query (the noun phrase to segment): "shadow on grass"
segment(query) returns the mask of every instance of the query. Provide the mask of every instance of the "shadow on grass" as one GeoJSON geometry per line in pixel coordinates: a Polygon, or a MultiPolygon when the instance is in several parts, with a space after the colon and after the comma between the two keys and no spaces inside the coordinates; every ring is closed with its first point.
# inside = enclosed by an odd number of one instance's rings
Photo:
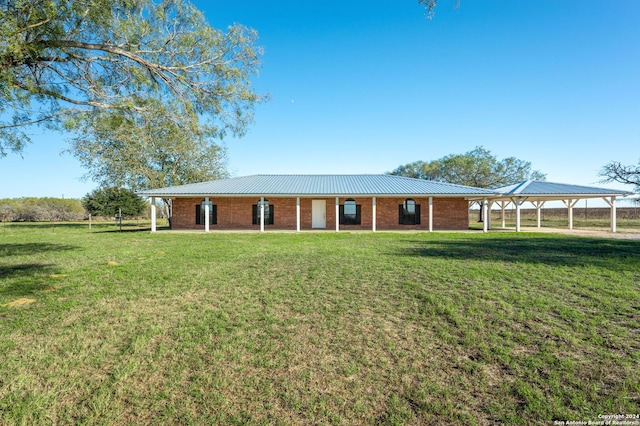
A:
{"type": "Polygon", "coordinates": [[[79,247],[71,245],[46,243],[10,243],[8,244],[0,244],[0,259],[11,256],[18,256],[36,254],[48,252],[54,252],[75,250],[79,248],[79,247]]]}
{"type": "Polygon", "coordinates": [[[52,264],[43,264],[31,263],[29,264],[22,264],[6,266],[0,266],[0,296],[4,296],[12,299],[35,294],[47,287],[47,283],[40,278],[50,274],[55,271],[52,264]],[[7,282],[2,280],[11,278],[16,281],[7,282]]]}
{"type": "Polygon", "coordinates": [[[399,255],[464,260],[481,260],[520,263],[543,264],[554,266],[579,266],[592,265],[614,269],[627,268],[640,271],[640,242],[635,241],[600,239],[580,237],[513,237],[511,238],[463,238],[452,240],[439,240],[415,241],[417,246],[400,251],[399,255]]]}
{"type": "MultiPolygon", "coordinates": [[[[131,227],[127,228],[123,226],[122,230],[117,228],[107,229],[96,231],[93,232],[96,233],[142,233],[140,232],[146,233],[150,233],[151,229],[150,227],[137,227],[133,228],[131,227]]],[[[156,231],[170,230],[169,226],[163,227],[158,226],[156,231]]]]}

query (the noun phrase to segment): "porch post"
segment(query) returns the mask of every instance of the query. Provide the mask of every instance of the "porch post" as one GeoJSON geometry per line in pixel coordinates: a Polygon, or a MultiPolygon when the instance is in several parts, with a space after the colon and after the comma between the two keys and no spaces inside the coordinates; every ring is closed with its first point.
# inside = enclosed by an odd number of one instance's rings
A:
{"type": "Polygon", "coordinates": [[[151,197],[151,232],[154,233],[157,231],[156,222],[156,199],[155,197],[151,197]]]}
{"type": "Polygon", "coordinates": [[[485,197],[482,202],[482,211],[484,220],[483,221],[483,232],[488,232],[488,225],[487,210],[487,206],[488,202],[486,197],[485,197]]]}
{"type": "Polygon", "coordinates": [[[429,232],[433,232],[433,198],[431,195],[429,198],[429,215],[428,222],[429,232]]]}
{"type": "Polygon", "coordinates": [[[546,201],[538,201],[534,203],[534,204],[536,208],[537,228],[541,228],[541,208],[544,206],[545,202],[546,201]]]}
{"type": "Polygon", "coordinates": [[[205,232],[209,232],[210,213],[212,213],[209,210],[209,197],[205,197],[205,232]]]}
{"type": "Polygon", "coordinates": [[[492,228],[492,219],[491,215],[492,211],[492,206],[494,202],[495,201],[489,200],[488,199],[488,203],[486,219],[484,219],[488,221],[488,229],[491,230],[492,228]]]}
{"type": "Polygon", "coordinates": [[[377,210],[377,201],[375,195],[372,199],[372,232],[376,232],[376,228],[377,210]]]}
{"type": "Polygon", "coordinates": [[[516,232],[521,232],[521,214],[520,210],[521,206],[520,200],[521,199],[517,198],[514,200],[516,207],[516,232]]]}
{"type": "Polygon", "coordinates": [[[261,197],[260,200],[260,231],[261,233],[264,232],[264,197],[261,197]]]}
{"type": "Polygon", "coordinates": [[[336,197],[335,202],[335,220],[336,232],[339,232],[339,197],[336,197]]]}
{"type": "Polygon", "coordinates": [[[502,214],[501,227],[504,229],[506,227],[505,210],[507,203],[506,201],[502,200],[501,201],[501,216],[502,214]]]}
{"type": "Polygon", "coordinates": [[[614,196],[612,197],[611,198],[611,232],[614,233],[616,232],[616,223],[617,219],[616,204],[616,197],[614,196]]]}
{"type": "Polygon", "coordinates": [[[297,197],[296,200],[296,231],[299,232],[300,232],[300,223],[301,219],[300,204],[300,197],[297,197]]]}
{"type": "Polygon", "coordinates": [[[614,233],[617,231],[617,222],[616,201],[616,196],[611,196],[610,200],[605,197],[603,197],[604,201],[611,207],[611,232],[614,233]]]}

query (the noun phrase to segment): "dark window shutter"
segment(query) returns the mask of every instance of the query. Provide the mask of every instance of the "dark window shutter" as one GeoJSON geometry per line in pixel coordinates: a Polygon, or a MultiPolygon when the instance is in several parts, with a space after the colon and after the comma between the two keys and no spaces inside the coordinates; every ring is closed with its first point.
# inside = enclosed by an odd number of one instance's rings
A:
{"type": "Polygon", "coordinates": [[[268,223],[266,224],[273,225],[274,223],[274,206],[270,204],[269,207],[269,212],[268,223]]]}
{"type": "Polygon", "coordinates": [[[255,225],[259,224],[258,211],[258,207],[257,205],[253,205],[252,208],[252,224],[255,225]]]}
{"type": "Polygon", "coordinates": [[[339,223],[340,225],[344,225],[345,224],[344,211],[344,205],[339,205],[339,223]]]}
{"type": "Polygon", "coordinates": [[[404,223],[404,208],[403,204],[400,204],[399,206],[399,210],[398,223],[401,225],[405,224],[404,223]]]}
{"type": "Polygon", "coordinates": [[[202,224],[201,217],[201,205],[197,205],[195,206],[195,210],[196,222],[195,220],[196,225],[198,225],[202,224]]]}
{"type": "Polygon", "coordinates": [[[356,205],[356,225],[361,225],[361,205],[356,205]]]}
{"type": "Polygon", "coordinates": [[[217,205],[212,205],[212,209],[211,213],[210,224],[214,225],[217,224],[217,205]]]}
{"type": "Polygon", "coordinates": [[[419,224],[421,223],[420,212],[420,205],[416,204],[415,207],[415,224],[419,224]]]}

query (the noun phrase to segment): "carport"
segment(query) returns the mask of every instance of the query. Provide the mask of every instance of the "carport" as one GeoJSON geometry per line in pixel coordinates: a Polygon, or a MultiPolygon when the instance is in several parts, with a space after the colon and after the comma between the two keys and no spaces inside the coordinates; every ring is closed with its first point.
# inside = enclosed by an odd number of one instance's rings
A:
{"type": "Polygon", "coordinates": [[[530,202],[536,208],[537,228],[541,228],[541,209],[547,201],[562,201],[568,210],[568,228],[573,230],[573,209],[580,200],[598,198],[603,199],[611,209],[610,221],[611,225],[611,232],[616,232],[616,198],[633,194],[632,192],[619,190],[541,181],[529,180],[495,189],[500,195],[486,198],[484,203],[486,226],[491,230],[491,211],[494,203],[498,204],[502,211],[502,227],[505,228],[505,209],[511,202],[515,206],[516,214],[516,231],[521,232],[521,210],[523,203],[530,202]]]}

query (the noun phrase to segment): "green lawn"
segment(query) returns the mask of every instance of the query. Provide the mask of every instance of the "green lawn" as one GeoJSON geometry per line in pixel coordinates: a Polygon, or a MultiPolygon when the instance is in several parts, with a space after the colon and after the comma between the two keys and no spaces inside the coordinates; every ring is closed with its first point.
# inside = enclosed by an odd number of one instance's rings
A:
{"type": "Polygon", "coordinates": [[[553,420],[598,420],[598,414],[640,414],[640,242],[537,234],[427,233],[192,233],[109,232],[115,227],[64,225],[9,225],[0,231],[0,424],[480,424],[553,424],[553,420]]]}

